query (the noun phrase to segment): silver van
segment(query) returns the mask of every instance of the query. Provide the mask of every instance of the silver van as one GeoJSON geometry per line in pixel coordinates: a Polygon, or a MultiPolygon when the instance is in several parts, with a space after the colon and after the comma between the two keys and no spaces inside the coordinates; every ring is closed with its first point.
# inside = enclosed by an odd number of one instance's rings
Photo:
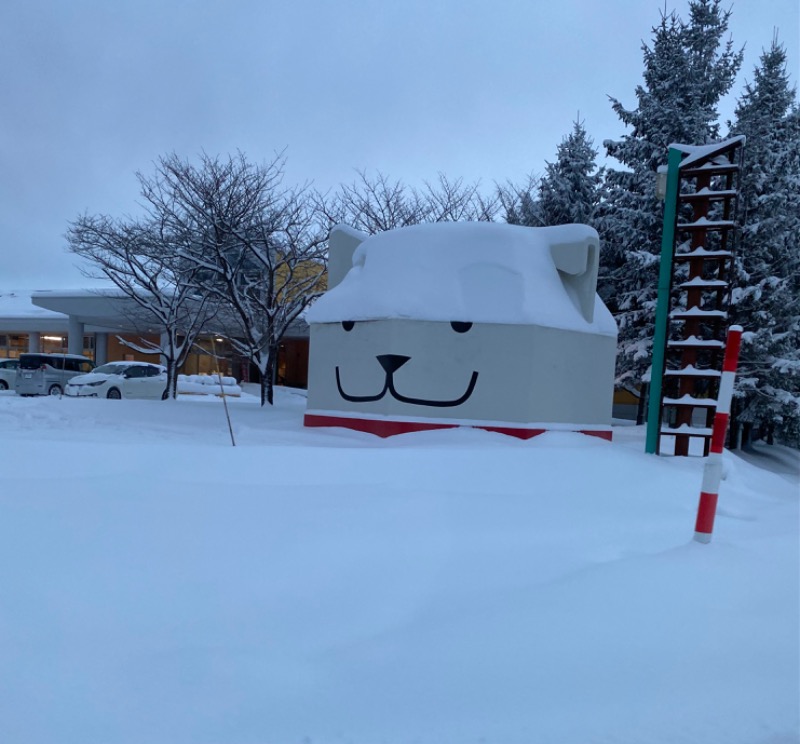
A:
{"type": "Polygon", "coordinates": [[[25,353],[19,355],[19,365],[16,372],[15,383],[15,390],[17,394],[25,396],[40,395],[61,395],[68,380],[77,375],[90,372],[95,366],[91,360],[81,355],[42,353],[25,353]]]}

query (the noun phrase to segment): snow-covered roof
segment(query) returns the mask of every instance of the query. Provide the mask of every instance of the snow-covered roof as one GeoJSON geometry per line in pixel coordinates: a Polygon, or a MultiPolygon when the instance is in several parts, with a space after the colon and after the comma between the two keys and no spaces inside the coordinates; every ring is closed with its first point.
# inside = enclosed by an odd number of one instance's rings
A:
{"type": "Polygon", "coordinates": [[[37,306],[66,314],[92,328],[116,331],[158,332],[158,325],[148,317],[144,316],[139,324],[134,320],[140,316],[138,306],[117,287],[99,287],[95,289],[70,289],[40,290],[32,293],[31,302],[37,306]]]}
{"type": "Polygon", "coordinates": [[[65,332],[68,327],[68,317],[63,313],[33,305],[31,298],[32,290],[5,290],[0,292],[0,333],[65,332]]]}
{"type": "Polygon", "coordinates": [[[31,319],[49,319],[66,320],[66,314],[50,310],[34,305],[31,300],[33,292],[29,290],[13,290],[0,292],[0,318],[31,319]]]}
{"type": "Polygon", "coordinates": [[[130,326],[130,313],[126,312],[126,298],[116,287],[104,287],[96,289],[50,290],[13,290],[0,291],[0,332],[22,332],[67,331],[70,315],[86,324],[86,332],[99,331],[123,330],[130,326]]]}
{"type": "Polygon", "coordinates": [[[729,139],[719,142],[703,145],[692,145],[677,143],[670,143],[669,148],[680,150],[688,155],[682,161],[679,168],[683,169],[691,165],[700,160],[713,157],[733,147],[739,143],[745,144],[747,138],[743,135],[738,135],[729,139]]]}
{"type": "Polygon", "coordinates": [[[124,297],[125,295],[118,287],[100,287],[93,289],[60,289],[38,290],[31,293],[33,297],[45,299],[49,297],[76,299],[86,298],[107,297],[115,298],[124,297]]]}
{"type": "Polygon", "coordinates": [[[596,232],[586,225],[569,225],[541,228],[531,228],[498,223],[435,223],[402,228],[371,236],[358,246],[353,256],[353,266],[342,281],[322,296],[306,314],[310,324],[351,320],[401,319],[507,324],[535,324],[557,328],[616,335],[616,325],[610,313],[596,294],[591,282],[589,304],[594,299],[594,313],[581,313],[579,300],[567,286],[553,259],[552,247],[599,241],[596,232]]]}

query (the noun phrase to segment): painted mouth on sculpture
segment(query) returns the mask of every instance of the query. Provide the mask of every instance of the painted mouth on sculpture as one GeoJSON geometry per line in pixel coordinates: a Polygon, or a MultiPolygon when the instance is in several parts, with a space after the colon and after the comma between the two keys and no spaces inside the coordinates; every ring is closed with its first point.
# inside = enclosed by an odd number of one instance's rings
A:
{"type": "Polygon", "coordinates": [[[335,368],[337,388],[340,395],[343,399],[349,402],[360,403],[379,401],[389,392],[393,398],[401,402],[410,404],[437,407],[454,407],[460,405],[468,400],[475,388],[478,377],[478,371],[473,371],[467,388],[461,396],[455,399],[442,401],[409,397],[401,394],[395,389],[393,378],[394,372],[411,359],[410,357],[401,355],[387,354],[376,357],[386,374],[383,388],[379,393],[372,395],[352,395],[345,392],[342,387],[339,366],[335,368]]]}

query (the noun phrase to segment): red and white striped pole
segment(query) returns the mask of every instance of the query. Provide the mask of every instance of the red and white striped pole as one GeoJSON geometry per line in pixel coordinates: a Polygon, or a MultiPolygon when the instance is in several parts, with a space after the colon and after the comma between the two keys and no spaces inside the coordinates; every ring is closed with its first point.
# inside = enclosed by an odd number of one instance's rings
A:
{"type": "Polygon", "coordinates": [[[719,487],[722,473],[722,454],[729,421],[730,409],[743,329],[738,324],[729,328],[717,403],[712,432],[710,451],[705,463],[704,471],[695,529],[694,540],[703,543],[710,543],[716,511],[719,487]]]}

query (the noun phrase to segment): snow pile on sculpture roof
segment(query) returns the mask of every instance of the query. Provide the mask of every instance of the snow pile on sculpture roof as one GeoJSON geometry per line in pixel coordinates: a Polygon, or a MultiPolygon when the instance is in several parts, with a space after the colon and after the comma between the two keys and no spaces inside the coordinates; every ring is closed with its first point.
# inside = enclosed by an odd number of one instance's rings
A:
{"type": "Polygon", "coordinates": [[[353,256],[353,266],[342,281],[323,296],[306,314],[310,324],[354,320],[402,319],[509,324],[533,324],[578,331],[616,335],[616,326],[610,313],[595,293],[596,274],[589,285],[595,309],[588,320],[555,264],[551,250],[554,246],[598,244],[597,232],[585,225],[569,225],[541,228],[532,228],[496,223],[435,223],[402,228],[371,236],[358,246],[353,256]]]}

